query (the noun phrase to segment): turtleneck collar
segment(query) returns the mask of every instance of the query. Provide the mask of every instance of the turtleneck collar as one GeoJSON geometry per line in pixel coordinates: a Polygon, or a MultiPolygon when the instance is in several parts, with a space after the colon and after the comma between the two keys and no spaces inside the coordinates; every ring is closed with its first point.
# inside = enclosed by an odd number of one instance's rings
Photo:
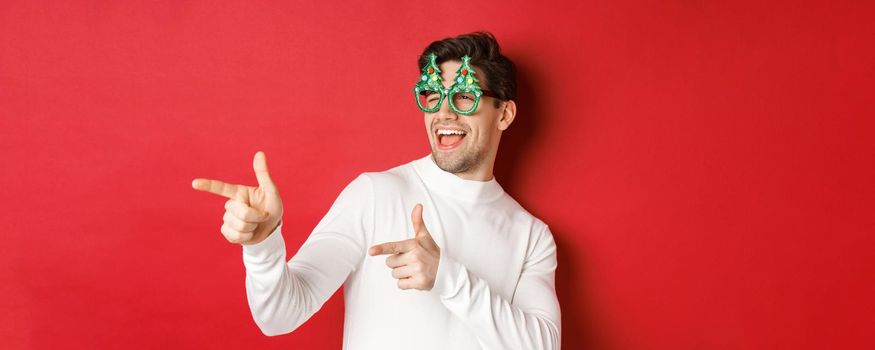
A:
{"type": "Polygon", "coordinates": [[[494,176],[491,180],[485,181],[470,180],[464,179],[456,175],[445,171],[437,166],[433,159],[431,153],[414,161],[414,168],[423,179],[430,190],[459,199],[470,202],[484,202],[494,200],[498,198],[504,193],[503,188],[499,185],[494,176]]]}

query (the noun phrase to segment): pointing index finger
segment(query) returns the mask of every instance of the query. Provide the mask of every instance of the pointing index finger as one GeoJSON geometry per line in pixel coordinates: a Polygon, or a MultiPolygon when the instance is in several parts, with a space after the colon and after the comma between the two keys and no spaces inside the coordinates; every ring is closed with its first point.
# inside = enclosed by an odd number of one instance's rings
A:
{"type": "Polygon", "coordinates": [[[195,178],[192,183],[192,187],[197,190],[218,195],[231,199],[235,199],[247,202],[248,192],[246,186],[226,183],[221,181],[201,178],[195,178]]]}
{"type": "Polygon", "coordinates": [[[413,238],[408,240],[400,241],[383,243],[378,245],[372,246],[369,250],[369,254],[373,256],[378,255],[392,254],[396,254],[405,253],[415,248],[416,242],[413,238]]]}

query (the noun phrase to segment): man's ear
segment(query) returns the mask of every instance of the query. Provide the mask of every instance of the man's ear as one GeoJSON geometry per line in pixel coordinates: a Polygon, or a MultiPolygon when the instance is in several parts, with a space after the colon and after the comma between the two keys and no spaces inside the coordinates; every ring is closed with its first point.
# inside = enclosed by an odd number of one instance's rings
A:
{"type": "Polygon", "coordinates": [[[507,129],[513,121],[517,112],[515,102],[512,100],[508,100],[505,104],[504,108],[499,117],[498,122],[498,126],[499,130],[503,131],[507,129]]]}

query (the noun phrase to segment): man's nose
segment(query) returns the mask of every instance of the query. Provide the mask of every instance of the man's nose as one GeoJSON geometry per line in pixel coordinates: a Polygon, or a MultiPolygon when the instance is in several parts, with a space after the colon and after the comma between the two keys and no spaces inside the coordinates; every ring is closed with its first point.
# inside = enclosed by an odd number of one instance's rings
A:
{"type": "Polygon", "coordinates": [[[458,115],[451,109],[449,105],[450,103],[449,98],[446,98],[444,102],[441,105],[439,110],[435,112],[435,117],[439,120],[453,120],[458,119],[458,115]]]}

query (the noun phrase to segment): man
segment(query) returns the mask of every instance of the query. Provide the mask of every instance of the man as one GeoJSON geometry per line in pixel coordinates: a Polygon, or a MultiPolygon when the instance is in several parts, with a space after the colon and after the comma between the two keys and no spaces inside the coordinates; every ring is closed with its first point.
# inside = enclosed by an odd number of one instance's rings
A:
{"type": "Polygon", "coordinates": [[[267,169],[264,153],[256,153],[253,164],[259,187],[227,184],[216,180],[194,179],[193,188],[229,197],[221,231],[229,242],[242,244],[247,296],[254,321],[266,336],[290,333],[312,316],[342,284],[344,288],[345,308],[344,349],[558,349],[560,344],[560,310],[555,292],[556,247],[551,233],[544,223],[526,211],[500,187],[492,173],[501,134],[514,121],[516,84],[513,63],[500,53],[498,44],[490,33],[473,33],[431,43],[418,61],[423,70],[415,90],[416,102],[422,110],[432,154],[382,172],[365,172],[349,183],[295,255],[286,263],[282,226],[282,201],[267,169]]]}

